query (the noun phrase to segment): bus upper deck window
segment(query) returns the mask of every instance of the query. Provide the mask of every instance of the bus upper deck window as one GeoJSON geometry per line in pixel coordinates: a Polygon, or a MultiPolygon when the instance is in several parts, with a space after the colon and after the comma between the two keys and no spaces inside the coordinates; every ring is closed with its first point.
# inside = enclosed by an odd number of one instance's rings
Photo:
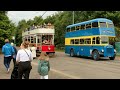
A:
{"type": "Polygon", "coordinates": [[[107,27],[107,26],[106,22],[100,22],[100,27],[107,27]]]}
{"type": "Polygon", "coordinates": [[[91,23],[87,24],[86,25],[86,29],[91,28],[91,23]]]}
{"type": "Polygon", "coordinates": [[[84,30],[85,29],[85,25],[81,25],[81,30],[84,30]]]}
{"type": "Polygon", "coordinates": [[[76,26],[76,30],[79,30],[79,26],[76,26]]]}
{"type": "Polygon", "coordinates": [[[71,27],[71,31],[75,31],[75,27],[71,27]]]}
{"type": "Polygon", "coordinates": [[[98,27],[98,22],[93,22],[92,25],[92,27],[98,27]]]}
{"type": "Polygon", "coordinates": [[[114,27],[113,23],[108,23],[108,28],[113,28],[114,27]]]}
{"type": "Polygon", "coordinates": [[[67,32],[70,32],[70,28],[67,28],[67,32]]]}

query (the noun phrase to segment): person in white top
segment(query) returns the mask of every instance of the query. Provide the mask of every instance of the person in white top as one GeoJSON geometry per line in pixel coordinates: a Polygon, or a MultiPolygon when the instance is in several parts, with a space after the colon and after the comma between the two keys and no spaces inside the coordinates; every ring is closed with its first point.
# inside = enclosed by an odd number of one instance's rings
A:
{"type": "Polygon", "coordinates": [[[23,78],[28,79],[29,79],[29,75],[32,68],[31,63],[31,62],[33,59],[31,51],[28,49],[29,44],[30,43],[26,41],[22,43],[20,47],[21,48],[18,52],[16,57],[16,61],[18,64],[18,78],[21,79],[22,79],[23,74],[26,76],[23,78]]]}
{"type": "Polygon", "coordinates": [[[36,47],[33,45],[32,44],[31,50],[33,58],[34,60],[36,57],[36,47]]]}

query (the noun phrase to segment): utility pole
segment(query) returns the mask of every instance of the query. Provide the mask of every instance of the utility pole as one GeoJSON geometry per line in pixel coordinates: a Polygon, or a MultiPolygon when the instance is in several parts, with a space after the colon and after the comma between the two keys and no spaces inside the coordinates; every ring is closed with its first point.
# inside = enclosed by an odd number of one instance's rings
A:
{"type": "Polygon", "coordinates": [[[74,10],[73,12],[73,25],[74,23],[74,10]]]}

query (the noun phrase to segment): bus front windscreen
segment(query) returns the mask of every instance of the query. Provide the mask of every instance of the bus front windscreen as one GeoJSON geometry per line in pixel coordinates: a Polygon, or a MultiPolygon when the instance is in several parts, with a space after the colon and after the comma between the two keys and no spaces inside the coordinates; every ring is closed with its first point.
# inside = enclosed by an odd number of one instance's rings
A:
{"type": "Polygon", "coordinates": [[[109,38],[105,36],[101,36],[101,44],[108,44],[109,40],[109,38]]]}

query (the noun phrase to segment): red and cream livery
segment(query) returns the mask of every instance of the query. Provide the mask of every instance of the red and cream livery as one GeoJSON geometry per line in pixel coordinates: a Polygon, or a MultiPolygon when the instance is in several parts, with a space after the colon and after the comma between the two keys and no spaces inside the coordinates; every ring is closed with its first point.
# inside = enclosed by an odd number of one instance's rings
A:
{"type": "Polygon", "coordinates": [[[44,51],[48,53],[48,54],[52,54],[53,55],[55,53],[54,38],[55,31],[53,26],[48,26],[50,27],[35,27],[31,29],[26,29],[26,30],[22,32],[22,40],[25,41],[25,40],[30,42],[30,47],[34,45],[35,46],[37,50],[36,51],[37,55],[40,55],[37,53],[41,53],[41,51],[44,51]]]}

